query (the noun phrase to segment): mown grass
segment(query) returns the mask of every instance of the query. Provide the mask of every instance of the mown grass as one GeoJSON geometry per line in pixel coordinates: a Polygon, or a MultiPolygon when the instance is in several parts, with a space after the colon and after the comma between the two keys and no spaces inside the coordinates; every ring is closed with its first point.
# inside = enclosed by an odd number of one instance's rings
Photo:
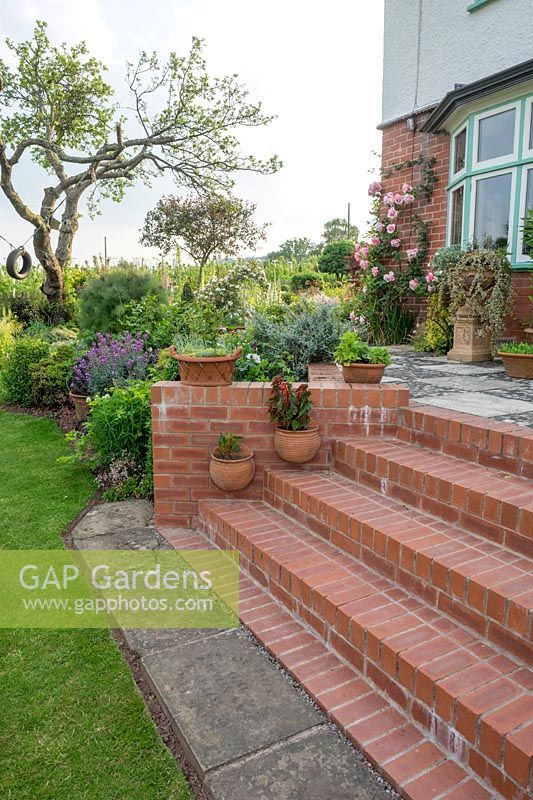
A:
{"type": "MultiPolygon", "coordinates": [[[[1,629],[0,634],[0,798],[6,800],[187,800],[190,796],[184,778],[161,741],[132,680],[131,675],[107,630],[33,630],[1,629]]],[[[67,454],[66,442],[52,420],[15,415],[0,411],[0,549],[57,549],[63,546],[60,534],[87,503],[95,489],[90,473],[80,465],[57,464],[57,458],[67,454]]]]}

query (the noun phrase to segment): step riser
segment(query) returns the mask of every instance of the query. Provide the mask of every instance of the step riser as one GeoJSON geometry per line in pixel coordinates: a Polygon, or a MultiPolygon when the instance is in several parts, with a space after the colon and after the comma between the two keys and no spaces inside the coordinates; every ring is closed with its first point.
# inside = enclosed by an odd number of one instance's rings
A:
{"type": "MultiPolygon", "coordinates": [[[[490,750],[493,759],[488,759],[484,747],[481,720],[458,698],[439,691],[435,682],[441,675],[434,678],[423,667],[424,658],[418,664],[412,651],[405,657],[406,650],[423,643],[427,655],[428,636],[432,643],[432,658],[445,655],[460,660],[453,663],[453,671],[466,668],[480,659],[466,651],[469,645],[473,646],[474,638],[461,629],[435,623],[435,619],[424,620],[425,610],[417,600],[407,601],[400,619],[392,618],[390,631],[384,637],[375,630],[388,616],[379,605],[356,619],[335,600],[331,600],[331,590],[320,589],[320,580],[331,586],[334,574],[322,574],[319,581],[312,579],[313,569],[311,556],[305,570],[309,578],[296,575],[286,563],[294,557],[290,547],[284,555],[268,553],[268,542],[274,543],[275,533],[263,532],[249,536],[243,533],[242,524],[223,518],[219,512],[201,506],[201,517],[205,531],[220,548],[237,548],[241,554],[241,567],[260,583],[290,611],[313,627],[329,647],[357,669],[434,736],[437,741],[463,763],[468,764],[507,798],[527,797],[522,790],[506,776],[503,763],[503,739],[500,744],[501,750],[490,750]],[[397,628],[401,631],[402,643],[391,639],[391,635],[397,638],[397,628]]],[[[380,597],[381,583],[388,583],[376,576],[375,585],[369,589],[367,584],[361,586],[360,600],[372,608],[372,597],[380,597]]],[[[508,661],[507,672],[517,666],[508,661]]],[[[396,590],[391,589],[391,600],[396,590]]]]}
{"type": "MultiPolygon", "coordinates": [[[[484,495],[482,484],[465,491],[463,487],[454,482],[452,473],[439,479],[424,473],[423,469],[401,465],[384,457],[366,452],[337,441],[334,448],[334,468],[348,477],[381,493],[441,519],[449,524],[457,525],[519,554],[531,556],[533,549],[533,519],[531,511],[520,508],[517,498],[495,503],[484,495]]],[[[524,498],[532,490],[524,486],[524,498]]]]}
{"type": "Polygon", "coordinates": [[[430,559],[416,552],[417,540],[403,544],[383,534],[370,520],[363,523],[341,512],[334,512],[326,502],[319,501],[302,489],[297,490],[285,482],[282,477],[273,473],[266,473],[264,499],[274,507],[296,520],[349,555],[353,556],[423,600],[494,643],[505,648],[524,660],[533,659],[532,632],[533,625],[523,612],[523,608],[504,598],[495,591],[483,587],[451,568],[443,568],[430,559]],[[519,632],[508,626],[508,620],[520,628],[519,632]]]}
{"type": "Polygon", "coordinates": [[[533,431],[519,424],[503,423],[453,411],[415,403],[401,409],[397,435],[400,440],[452,456],[487,467],[505,471],[521,477],[533,478],[533,431]]]}

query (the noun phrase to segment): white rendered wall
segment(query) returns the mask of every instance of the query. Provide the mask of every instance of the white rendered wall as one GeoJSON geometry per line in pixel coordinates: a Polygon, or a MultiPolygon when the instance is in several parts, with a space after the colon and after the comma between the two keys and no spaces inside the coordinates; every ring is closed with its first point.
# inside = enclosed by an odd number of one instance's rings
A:
{"type": "Polygon", "coordinates": [[[440,101],[447,92],[453,90],[456,83],[466,84],[533,58],[533,0],[491,0],[471,13],[466,10],[473,0],[385,0],[383,101],[382,121],[387,122],[440,101]],[[418,36],[420,6],[421,10],[421,31],[417,87],[418,36]]]}

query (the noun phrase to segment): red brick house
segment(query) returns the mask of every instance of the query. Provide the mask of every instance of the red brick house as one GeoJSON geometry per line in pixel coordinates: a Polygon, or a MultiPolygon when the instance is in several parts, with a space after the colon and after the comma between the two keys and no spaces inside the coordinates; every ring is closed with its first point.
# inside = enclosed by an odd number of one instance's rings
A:
{"type": "MultiPolygon", "coordinates": [[[[513,271],[515,319],[510,321],[509,331],[517,336],[533,317],[531,278],[532,262],[524,252],[522,229],[524,216],[533,206],[533,20],[531,0],[450,0],[445,5],[437,0],[385,0],[384,71],[383,75],[382,152],[383,183],[385,191],[397,191],[402,182],[420,183],[422,170],[432,163],[435,181],[430,199],[420,197],[410,211],[429,223],[430,256],[443,245],[459,244],[465,247],[474,240],[481,242],[488,238],[506,242],[513,271]]],[[[414,246],[416,233],[412,225],[410,246],[414,246]]]]}

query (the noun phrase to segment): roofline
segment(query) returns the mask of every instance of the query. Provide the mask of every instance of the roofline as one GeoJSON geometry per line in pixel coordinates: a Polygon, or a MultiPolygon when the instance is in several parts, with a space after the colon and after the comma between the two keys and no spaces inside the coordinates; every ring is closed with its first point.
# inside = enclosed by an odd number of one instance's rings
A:
{"type": "Polygon", "coordinates": [[[425,106],[415,109],[412,111],[401,116],[382,122],[377,127],[378,130],[382,130],[396,123],[419,115],[425,113],[434,109],[438,104],[436,101],[425,106]]]}
{"type": "Polygon", "coordinates": [[[443,99],[432,112],[422,127],[422,132],[438,133],[443,124],[458,107],[478,98],[491,94],[517,84],[533,79],[533,59],[527,61],[448,92],[443,99]]]}

